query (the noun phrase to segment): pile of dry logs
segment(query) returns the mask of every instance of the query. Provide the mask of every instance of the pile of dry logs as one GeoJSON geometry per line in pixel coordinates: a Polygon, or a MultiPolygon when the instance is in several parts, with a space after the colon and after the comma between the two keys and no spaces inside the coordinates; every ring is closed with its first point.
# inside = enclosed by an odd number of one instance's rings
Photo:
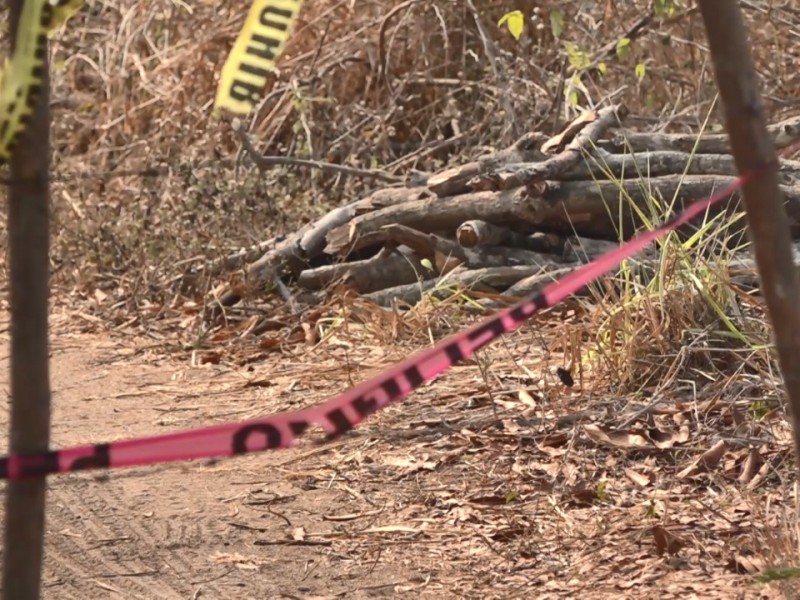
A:
{"type": "MultiPolygon", "coordinates": [[[[273,240],[210,265],[212,276],[243,267],[245,284],[229,286],[219,300],[223,306],[232,306],[253,289],[276,288],[291,298],[285,284],[290,283],[305,298],[323,298],[323,290],[342,285],[385,307],[396,301],[415,304],[426,291],[448,285],[506,297],[511,300],[559,276],[617,243],[643,224],[634,205],[648,216],[653,197],[676,210],[686,203],[708,196],[731,181],[736,173],[726,134],[695,135],[624,132],[621,127],[628,111],[619,104],[583,115],[553,138],[529,132],[510,147],[472,162],[422,178],[418,181],[381,189],[362,199],[332,211],[286,238],[273,240]]],[[[781,160],[781,182],[794,235],[800,234],[800,189],[794,184],[800,172],[800,161],[781,160]]],[[[769,127],[777,148],[785,148],[800,140],[800,117],[769,127]]],[[[730,211],[738,206],[738,195],[721,208],[730,211]]]]}

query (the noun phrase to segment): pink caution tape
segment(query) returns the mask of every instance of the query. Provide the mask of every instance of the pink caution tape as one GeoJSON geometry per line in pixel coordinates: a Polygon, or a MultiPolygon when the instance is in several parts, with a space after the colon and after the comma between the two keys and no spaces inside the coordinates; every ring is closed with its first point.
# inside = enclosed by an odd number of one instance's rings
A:
{"type": "Polygon", "coordinates": [[[376,376],[317,406],[258,419],[190,430],[170,434],[76,447],[36,454],[16,455],[0,458],[0,479],[14,479],[92,469],[112,469],[196,459],[225,457],[293,446],[299,436],[314,424],[321,426],[332,440],[359,424],[373,413],[405,397],[414,390],[505,333],[512,332],[539,310],[553,306],[575,293],[670,231],[686,223],[735,191],[764,169],[740,177],[713,196],[693,204],[658,228],[642,233],[592,262],[581,267],[517,304],[461,332],[451,335],[433,347],[404,360],[376,376]]]}

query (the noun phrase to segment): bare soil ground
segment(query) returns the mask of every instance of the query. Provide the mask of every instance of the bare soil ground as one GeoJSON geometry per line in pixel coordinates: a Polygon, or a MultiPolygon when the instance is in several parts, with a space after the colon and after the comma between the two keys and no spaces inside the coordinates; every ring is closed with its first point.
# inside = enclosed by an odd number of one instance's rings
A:
{"type": "MultiPolygon", "coordinates": [[[[763,569],[791,532],[781,520],[792,502],[774,457],[788,455],[788,432],[783,421],[768,427],[780,451],[771,453],[774,469],[740,479],[747,452],[729,450],[718,465],[681,475],[707,448],[703,431],[711,424],[722,430],[736,399],[668,400],[650,431],[632,426],[626,439],[602,439],[603,421],[636,414],[638,407],[617,398],[600,398],[547,381],[552,370],[533,326],[483,355],[490,362],[497,421],[492,413],[480,367],[473,363],[456,368],[403,403],[375,416],[350,436],[321,448],[301,448],[209,463],[196,462],[95,474],[71,474],[50,479],[45,586],[45,598],[443,598],[573,598],[586,593],[599,598],[753,598],[792,597],[792,589],[756,583],[751,574],[763,569]]],[[[167,359],[154,341],[81,331],[86,322],[55,315],[52,335],[53,447],[142,435],[263,415],[319,401],[401,357],[407,347],[347,347],[341,340],[294,357],[274,357],[243,368],[224,364],[193,367],[190,360],[167,359]]],[[[7,349],[0,359],[0,377],[7,377],[7,349]]],[[[751,426],[747,435],[761,435],[751,426]]]]}

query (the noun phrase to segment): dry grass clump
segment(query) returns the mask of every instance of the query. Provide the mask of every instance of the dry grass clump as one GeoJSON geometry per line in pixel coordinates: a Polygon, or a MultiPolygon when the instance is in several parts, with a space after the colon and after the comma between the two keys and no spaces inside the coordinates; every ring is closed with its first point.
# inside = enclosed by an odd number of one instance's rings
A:
{"type": "Polygon", "coordinates": [[[770,495],[749,498],[749,503],[752,508],[754,533],[752,546],[747,548],[749,555],[753,557],[755,565],[761,572],[758,576],[757,580],[780,592],[784,598],[793,600],[798,597],[797,583],[800,578],[800,523],[798,505],[797,483],[782,482],[783,494],[778,493],[770,495]]]}
{"type": "Polygon", "coordinates": [[[690,381],[700,386],[726,379],[737,373],[753,375],[768,371],[772,357],[768,347],[770,340],[762,303],[731,281],[727,267],[731,251],[718,248],[714,259],[705,258],[698,248],[687,249],[674,235],[661,245],[658,259],[644,268],[631,260],[613,283],[613,287],[598,301],[592,329],[596,331],[596,347],[592,355],[628,393],[656,387],[665,389],[679,381],[690,381]]]}

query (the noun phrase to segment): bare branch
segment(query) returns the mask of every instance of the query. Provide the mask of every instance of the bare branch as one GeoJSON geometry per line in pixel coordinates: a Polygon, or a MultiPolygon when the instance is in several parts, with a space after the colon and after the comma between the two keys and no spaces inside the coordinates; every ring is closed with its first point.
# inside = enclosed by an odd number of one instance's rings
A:
{"type": "Polygon", "coordinates": [[[352,176],[370,178],[389,183],[401,183],[403,178],[375,169],[361,169],[322,161],[275,156],[263,156],[255,149],[246,132],[238,120],[233,120],[232,126],[244,149],[254,162],[260,171],[265,171],[272,167],[280,165],[309,167],[318,169],[327,172],[339,173],[352,176]]]}

